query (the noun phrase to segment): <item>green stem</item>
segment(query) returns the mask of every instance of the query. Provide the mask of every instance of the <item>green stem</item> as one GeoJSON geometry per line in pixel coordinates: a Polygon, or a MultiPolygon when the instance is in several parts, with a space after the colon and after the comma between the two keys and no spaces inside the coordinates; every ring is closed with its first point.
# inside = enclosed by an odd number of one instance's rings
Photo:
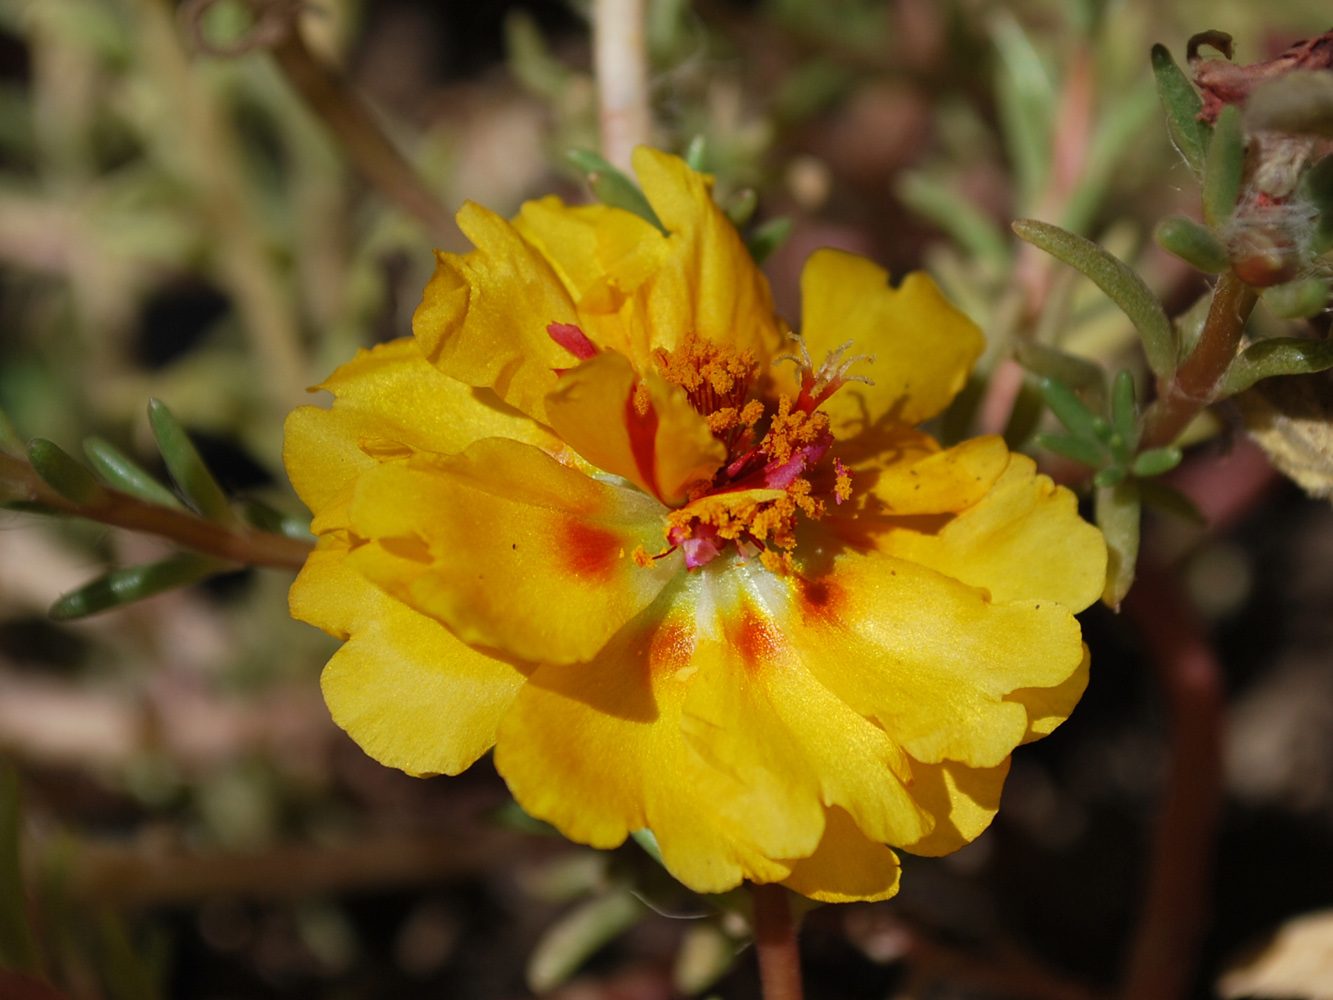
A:
{"type": "Polygon", "coordinates": [[[1159,397],[1147,413],[1142,449],[1169,446],[1194,418],[1212,401],[1217,385],[1234,359],[1248,318],[1257,300],[1257,293],[1229,270],[1222,275],[1214,291],[1202,334],[1194,350],[1169,380],[1159,382],[1159,397]]]}
{"type": "Polygon", "coordinates": [[[238,525],[232,527],[187,513],[147,503],[109,488],[100,490],[96,499],[88,504],[79,504],[66,499],[45,483],[28,463],[0,452],[0,484],[7,485],[6,500],[20,499],[50,509],[83,517],[103,523],[170,539],[186,549],[243,565],[300,570],[312,548],[308,543],[286,536],[238,525]]]}
{"type": "Polygon", "coordinates": [[[755,946],[758,959],[763,1000],[802,1000],[803,994],[799,953],[795,926],[793,922],[787,889],[777,884],[749,884],[753,910],[755,946]]]}

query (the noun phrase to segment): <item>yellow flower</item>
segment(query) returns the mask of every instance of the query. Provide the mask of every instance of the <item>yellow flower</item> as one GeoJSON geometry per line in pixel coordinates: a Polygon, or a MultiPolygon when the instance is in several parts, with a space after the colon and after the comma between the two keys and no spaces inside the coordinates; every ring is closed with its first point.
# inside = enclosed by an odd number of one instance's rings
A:
{"type": "Polygon", "coordinates": [[[413,774],[459,773],[494,745],[496,766],[522,807],[579,841],[609,849],[637,829],[652,829],[669,870],[697,891],[722,891],[749,877],[831,901],[886,898],[897,890],[898,860],[888,844],[927,856],[951,852],[977,836],[994,816],[1012,750],[1064,721],[1087,683],[1086,653],[1074,615],[1101,594],[1106,554],[1100,534],[1078,518],[1074,497],[991,436],[945,450],[914,426],[948,405],[983,347],[980,333],[919,273],[894,290],[874,263],[833,249],[816,252],[804,267],[800,339],[775,314],[766,282],[710,196],[709,181],[672,156],[639,148],[634,168],[668,236],[635,215],[605,206],[567,207],[553,197],[525,204],[512,223],[469,203],[458,218],[476,251],[441,255],[408,339],[362,352],[322,385],[337,398],[332,408],[301,407],[286,422],[286,464],[321,539],[291,591],[292,613],[347,641],[323,671],[323,690],[335,720],[375,759],[413,774]]]}

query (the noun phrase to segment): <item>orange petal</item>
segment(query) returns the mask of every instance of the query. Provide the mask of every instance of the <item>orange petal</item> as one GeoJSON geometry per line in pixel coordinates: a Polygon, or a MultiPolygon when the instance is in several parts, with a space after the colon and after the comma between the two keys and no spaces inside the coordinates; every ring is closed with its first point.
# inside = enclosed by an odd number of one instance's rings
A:
{"type": "Polygon", "coordinates": [[[825,405],[835,434],[844,437],[871,428],[883,421],[913,426],[943,410],[962,387],[984,346],[984,337],[974,323],[950,304],[927,275],[917,272],[908,275],[897,290],[889,286],[887,272],[869,260],[841,251],[821,248],[807,260],[801,278],[802,308],[802,337],[817,366],[830,351],[852,341],[851,355],[875,355],[874,363],[857,363],[849,373],[870,377],[875,385],[849,383],[835,393],[825,405]]]}
{"type": "Polygon", "coordinates": [[[642,381],[626,359],[614,352],[603,352],[563,374],[559,389],[547,399],[547,414],[553,428],[569,446],[595,467],[622,476],[670,505],[682,501],[690,484],[709,480],[727,456],[725,446],[713,436],[704,418],[690,405],[684,390],[650,374],[642,381]],[[639,414],[632,394],[641,380],[648,391],[645,413],[639,414]]]}
{"type": "Polygon", "coordinates": [[[317,515],[316,532],[345,527],[349,488],[358,475],[382,461],[420,451],[456,453],[482,437],[506,436],[552,450],[560,448],[559,441],[539,424],[503,403],[489,390],[477,390],[442,374],[424,360],[413,338],[405,338],[362,351],[332,374],[321,386],[336,396],[332,409],[304,405],[289,414],[285,425],[284,460],[291,481],[304,502],[317,515]],[[342,495],[340,512],[329,510],[342,495]]]}
{"type": "Polygon", "coordinates": [[[631,557],[636,547],[661,545],[664,508],[639,491],[603,483],[564,465],[534,447],[503,438],[487,438],[455,456],[420,455],[370,470],[360,477],[351,507],[351,531],[365,542],[351,552],[348,562],[393,596],[448,625],[464,642],[498,649],[524,659],[567,662],[590,659],[622,625],[649,604],[679,565],[679,556],[666,557],[650,568],[639,567],[631,557]]]}
{"type": "Polygon", "coordinates": [[[309,559],[290,590],[291,614],[347,641],[325,667],[320,681],[333,718],[375,760],[415,775],[460,773],[493,745],[498,722],[524,683],[524,675],[508,662],[479,652],[461,642],[442,625],[387,595],[346,564],[347,540],[327,535],[309,559]]]}
{"type": "Polygon", "coordinates": [[[572,298],[549,263],[503,218],[469,201],[457,215],[460,227],[478,248],[465,256],[436,252],[437,267],[413,316],[413,332],[425,358],[445,374],[467,384],[492,388],[505,402],[545,423],[544,398],[557,386],[556,368],[568,368],[574,357],[546,334],[550,323],[579,324],[572,298]]]}

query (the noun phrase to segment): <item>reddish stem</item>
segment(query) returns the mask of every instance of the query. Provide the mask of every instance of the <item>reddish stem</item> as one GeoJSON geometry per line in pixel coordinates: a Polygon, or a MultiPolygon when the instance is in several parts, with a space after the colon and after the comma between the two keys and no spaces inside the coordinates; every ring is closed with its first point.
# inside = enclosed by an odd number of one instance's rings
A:
{"type": "Polygon", "coordinates": [[[1199,945],[1206,928],[1215,837],[1222,799],[1222,722],[1223,682],[1215,653],[1173,573],[1145,565],[1124,605],[1143,635],[1162,680],[1171,718],[1171,767],[1155,843],[1148,890],[1131,953],[1124,996],[1136,1000],[1180,1000],[1192,986],[1199,945]]]}
{"type": "Polygon", "coordinates": [[[1247,320],[1257,300],[1256,291],[1229,271],[1221,276],[1215,289],[1203,330],[1195,348],[1170,379],[1159,381],[1159,397],[1147,414],[1142,447],[1147,448],[1164,447],[1172,443],[1199,412],[1212,401],[1216,386],[1234,359],[1247,320]]]}
{"type": "Polygon", "coordinates": [[[802,1000],[803,994],[799,953],[795,926],[793,922],[787,890],[778,884],[750,884],[750,891],[753,911],[755,945],[758,958],[763,1000],[802,1000]]]}

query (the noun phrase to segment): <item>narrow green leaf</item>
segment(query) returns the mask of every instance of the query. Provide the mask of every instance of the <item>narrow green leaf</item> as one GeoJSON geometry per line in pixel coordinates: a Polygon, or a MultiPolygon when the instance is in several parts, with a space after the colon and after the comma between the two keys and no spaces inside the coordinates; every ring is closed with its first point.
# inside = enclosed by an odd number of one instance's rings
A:
{"type": "Polygon", "coordinates": [[[1034,443],[1041,447],[1093,468],[1098,468],[1105,464],[1108,456],[1093,443],[1083,438],[1059,433],[1039,433],[1033,437],[1034,443]]]}
{"type": "Polygon", "coordinates": [[[1015,350],[1017,361],[1036,375],[1057,380],[1074,389],[1085,393],[1094,399],[1094,405],[1105,398],[1105,373],[1101,365],[1093,361],[1040,343],[1023,342],[1015,350]]]}
{"type": "Polygon", "coordinates": [[[1065,228],[1078,233],[1085,232],[1102,207],[1108,189],[1121,162],[1139,148],[1138,136],[1155,120],[1159,102],[1151,81],[1145,80],[1127,93],[1121,94],[1101,114],[1088,151],[1086,165],[1067,201],[1059,223],[1065,228]]]}
{"type": "Polygon", "coordinates": [[[1231,265],[1226,250],[1211,229],[1182,216],[1174,216],[1164,220],[1155,228],[1154,237],[1160,246],[1204,273],[1216,274],[1226,270],[1231,265]]]}
{"type": "Polygon", "coordinates": [[[703,172],[707,153],[707,145],[705,136],[701,133],[695,135],[688,145],[684,159],[689,168],[697,172],[703,172]]]}
{"type": "Polygon", "coordinates": [[[1012,451],[1020,450],[1032,436],[1039,424],[1045,409],[1043,396],[1036,384],[1036,380],[1029,377],[1024,379],[1015,398],[1002,434],[1008,448],[1012,451]]]}
{"type": "Polygon", "coordinates": [[[1322,159],[1303,174],[1300,184],[1300,193],[1318,209],[1319,215],[1311,241],[1312,253],[1321,254],[1333,247],[1333,154],[1322,159]]]}
{"type": "Polygon", "coordinates": [[[212,520],[225,521],[232,518],[229,502],[186,433],[165,404],[156,399],[150,399],[148,409],[150,424],[171,477],[187,500],[200,514],[212,520]]]}
{"type": "Polygon", "coordinates": [[[753,188],[744,188],[734,194],[722,209],[733,225],[740,229],[747,225],[753,217],[758,204],[758,197],[753,188]]]}
{"type": "Polygon", "coordinates": [[[1168,130],[1173,143],[1196,175],[1202,175],[1209,138],[1209,127],[1197,118],[1202,106],[1202,101],[1165,46],[1156,43],[1151,50],[1151,60],[1160,98],[1167,120],[1168,130]]]}
{"type": "Polygon", "coordinates": [[[538,995],[547,992],[566,982],[581,965],[598,950],[632,926],[648,913],[647,907],[625,890],[616,890],[577,906],[548,928],[529,958],[526,977],[529,988],[538,995]]]}
{"type": "Polygon", "coordinates": [[[1058,379],[1048,377],[1040,379],[1039,386],[1042,394],[1048,406],[1064,426],[1075,436],[1090,441],[1095,441],[1101,438],[1099,419],[1065,383],[1058,379]]]}
{"type": "Polygon", "coordinates": [[[1009,262],[1010,252],[1007,240],[994,220],[951,186],[925,171],[910,171],[901,175],[895,187],[895,194],[904,205],[934,223],[974,257],[1001,267],[1009,262]]]}
{"type": "Polygon", "coordinates": [[[184,511],[184,506],[172,492],[112,445],[99,437],[88,437],[83,444],[85,454],[94,468],[113,488],[149,503],[184,511]]]}
{"type": "Polygon", "coordinates": [[[100,922],[101,954],[101,969],[111,1000],[159,1000],[161,995],[151,964],[137,953],[122,919],[108,909],[102,911],[100,922]]]}
{"type": "Polygon", "coordinates": [[[0,450],[17,457],[25,456],[26,452],[23,442],[16,429],[4,411],[0,409],[0,450]]]}
{"type": "Polygon", "coordinates": [[[1098,489],[1117,485],[1127,478],[1128,472],[1123,465],[1116,464],[1102,469],[1095,474],[1092,481],[1094,487],[1098,489]]]}
{"type": "Polygon", "coordinates": [[[1135,457],[1132,467],[1133,474],[1140,478],[1151,478],[1165,473],[1178,466],[1182,458],[1182,453],[1179,448],[1171,446],[1143,451],[1135,457]]]}
{"type": "Polygon", "coordinates": [[[1130,372],[1123,370],[1117,374],[1112,390],[1111,409],[1112,427],[1128,449],[1132,450],[1137,447],[1139,432],[1138,414],[1136,404],[1134,379],[1130,372]]]}
{"type": "Polygon", "coordinates": [[[1043,62],[1022,26],[1011,14],[1005,13],[993,19],[992,37],[1000,58],[995,88],[998,110],[1006,147],[1013,166],[1019,192],[1019,205],[1032,206],[1045,186],[1051,161],[1052,132],[1056,103],[1055,91],[1043,62]]]}
{"type": "Polygon", "coordinates": [[[314,537],[310,531],[310,517],[286,514],[261,501],[252,498],[241,501],[238,506],[240,515],[245,522],[264,531],[282,535],[304,541],[313,541],[314,537]]]}
{"type": "Polygon", "coordinates": [[[1138,483],[1133,480],[1127,480],[1117,485],[1098,489],[1095,498],[1096,521],[1106,540],[1108,551],[1107,576],[1102,601],[1116,610],[1133,584],[1140,540],[1141,499],[1138,483]]]}
{"type": "Polygon", "coordinates": [[[1167,376],[1174,370],[1177,354],[1173,327],[1160,302],[1138,275],[1127,265],[1093,242],[1051,224],[1024,218],[1012,224],[1017,235],[1080,271],[1101,288],[1131,320],[1139,331],[1150,367],[1158,376],[1167,376]]]}
{"type": "Polygon", "coordinates": [[[651,223],[665,235],[670,235],[636,183],[598,154],[587,150],[571,150],[567,155],[568,160],[584,174],[595,197],[603,204],[628,211],[651,223]]]}
{"type": "Polygon", "coordinates": [[[30,924],[22,886],[20,859],[20,805],[17,773],[6,764],[0,766],[0,968],[26,973],[39,973],[41,961],[37,943],[30,924]]]}
{"type": "Polygon", "coordinates": [[[748,236],[745,241],[750,253],[756,264],[761,264],[789,238],[793,229],[793,222],[790,217],[782,216],[770,220],[756,227],[748,236]]]}
{"type": "Polygon", "coordinates": [[[1194,502],[1188,496],[1158,480],[1139,480],[1138,485],[1143,505],[1172,514],[1200,527],[1206,526],[1207,518],[1194,502]]]}
{"type": "Polygon", "coordinates": [[[1256,342],[1248,347],[1234,360],[1220,382],[1217,398],[1225,398],[1246,390],[1259,380],[1280,375],[1307,374],[1333,368],[1333,340],[1310,340],[1294,338],[1273,338],[1256,342]]]}
{"type": "Polygon", "coordinates": [[[1202,184],[1202,196],[1205,221],[1211,226],[1220,226],[1232,216],[1241,193],[1245,153],[1245,145],[1241,111],[1234,105],[1226,105],[1219,114],[1210,139],[1202,184]]]}
{"type": "Polygon", "coordinates": [[[1279,317],[1288,319],[1311,318],[1322,312],[1329,305],[1330,287],[1327,279],[1319,276],[1311,276],[1264,289],[1261,294],[1264,302],[1270,312],[1279,317]]]}
{"type": "Polygon", "coordinates": [[[631,833],[632,837],[645,852],[659,864],[663,864],[661,852],[656,837],[650,829],[642,828],[631,833]]]}
{"type": "Polygon", "coordinates": [[[73,503],[85,506],[96,504],[107,499],[108,493],[97,481],[93,474],[51,441],[37,437],[29,444],[28,453],[29,461],[40,477],[60,495],[73,503]]]}
{"type": "Polygon", "coordinates": [[[62,597],[51,608],[48,615],[56,621],[76,619],[118,607],[173,589],[195,583],[226,568],[225,564],[213,558],[187,553],[181,553],[157,562],[117,569],[62,597]]]}

